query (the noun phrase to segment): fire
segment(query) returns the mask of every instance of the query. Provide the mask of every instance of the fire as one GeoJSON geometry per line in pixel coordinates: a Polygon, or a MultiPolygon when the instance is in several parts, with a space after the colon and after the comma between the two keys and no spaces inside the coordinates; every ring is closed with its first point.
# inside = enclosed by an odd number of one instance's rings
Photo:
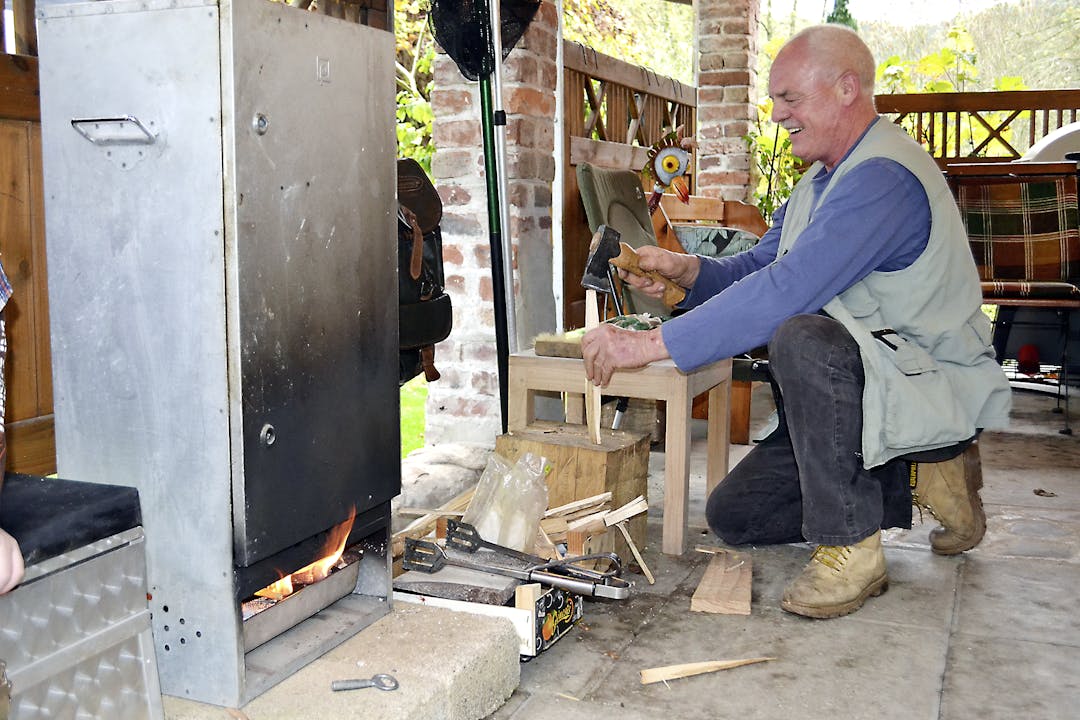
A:
{"type": "Polygon", "coordinates": [[[322,552],[326,554],[320,559],[256,592],[255,595],[271,599],[277,602],[292,594],[294,590],[293,583],[294,579],[301,585],[310,585],[323,579],[328,575],[341,556],[353,524],[356,510],[354,506],[348,518],[331,529],[327,542],[322,552]]]}

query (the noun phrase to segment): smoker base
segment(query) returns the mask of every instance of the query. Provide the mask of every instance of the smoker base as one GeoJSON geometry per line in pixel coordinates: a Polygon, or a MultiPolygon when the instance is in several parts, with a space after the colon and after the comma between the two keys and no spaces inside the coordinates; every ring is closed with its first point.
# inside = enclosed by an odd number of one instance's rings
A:
{"type": "Polygon", "coordinates": [[[11,688],[10,720],[67,717],[94,717],[121,720],[140,720],[164,717],[146,595],[144,536],[141,527],[135,527],[27,567],[26,580],[12,592],[0,597],[0,658],[6,662],[11,688]]]}
{"type": "Polygon", "coordinates": [[[245,655],[246,676],[245,703],[254,698],[352,637],[389,612],[390,604],[387,598],[350,594],[294,627],[245,655]]]}

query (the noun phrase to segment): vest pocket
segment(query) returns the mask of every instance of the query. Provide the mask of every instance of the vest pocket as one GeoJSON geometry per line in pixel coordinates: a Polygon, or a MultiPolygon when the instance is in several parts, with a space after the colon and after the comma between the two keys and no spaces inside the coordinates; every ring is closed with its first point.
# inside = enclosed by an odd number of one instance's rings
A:
{"type": "Polygon", "coordinates": [[[936,362],[931,355],[918,345],[908,340],[891,329],[887,328],[871,332],[872,336],[878,341],[880,351],[905,375],[917,375],[937,369],[936,362]]]}

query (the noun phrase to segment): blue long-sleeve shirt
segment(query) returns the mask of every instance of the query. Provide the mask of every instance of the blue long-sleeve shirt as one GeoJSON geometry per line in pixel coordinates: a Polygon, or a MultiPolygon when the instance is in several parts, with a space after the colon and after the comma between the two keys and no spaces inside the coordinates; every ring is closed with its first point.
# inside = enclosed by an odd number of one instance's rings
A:
{"type": "MultiPolygon", "coordinates": [[[[888,272],[906,268],[923,252],[929,239],[930,211],[926,193],[915,176],[897,162],[879,157],[862,163],[838,181],[789,252],[780,259],[776,257],[787,204],[774,213],[772,227],[754,248],[727,258],[700,257],[701,268],[697,281],[680,307],[693,309],[662,324],[664,343],[677,366],[685,372],[717,360],[743,353],[766,344],[781,323],[795,314],[819,312],[825,304],[872,271],[888,272]]],[[[824,169],[811,181],[815,194],[819,194],[832,175],[824,169]]]]}

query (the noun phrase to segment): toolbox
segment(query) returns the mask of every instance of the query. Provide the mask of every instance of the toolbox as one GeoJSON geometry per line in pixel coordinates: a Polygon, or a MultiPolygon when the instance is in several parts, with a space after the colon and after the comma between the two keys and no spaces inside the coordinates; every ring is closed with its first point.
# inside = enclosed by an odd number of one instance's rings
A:
{"type": "Polygon", "coordinates": [[[0,501],[0,525],[19,541],[27,566],[23,582],[0,600],[0,716],[6,705],[10,720],[65,717],[91,717],[127,720],[164,717],[148,608],[144,540],[137,492],[131,488],[10,474],[4,479],[0,501]]]}

